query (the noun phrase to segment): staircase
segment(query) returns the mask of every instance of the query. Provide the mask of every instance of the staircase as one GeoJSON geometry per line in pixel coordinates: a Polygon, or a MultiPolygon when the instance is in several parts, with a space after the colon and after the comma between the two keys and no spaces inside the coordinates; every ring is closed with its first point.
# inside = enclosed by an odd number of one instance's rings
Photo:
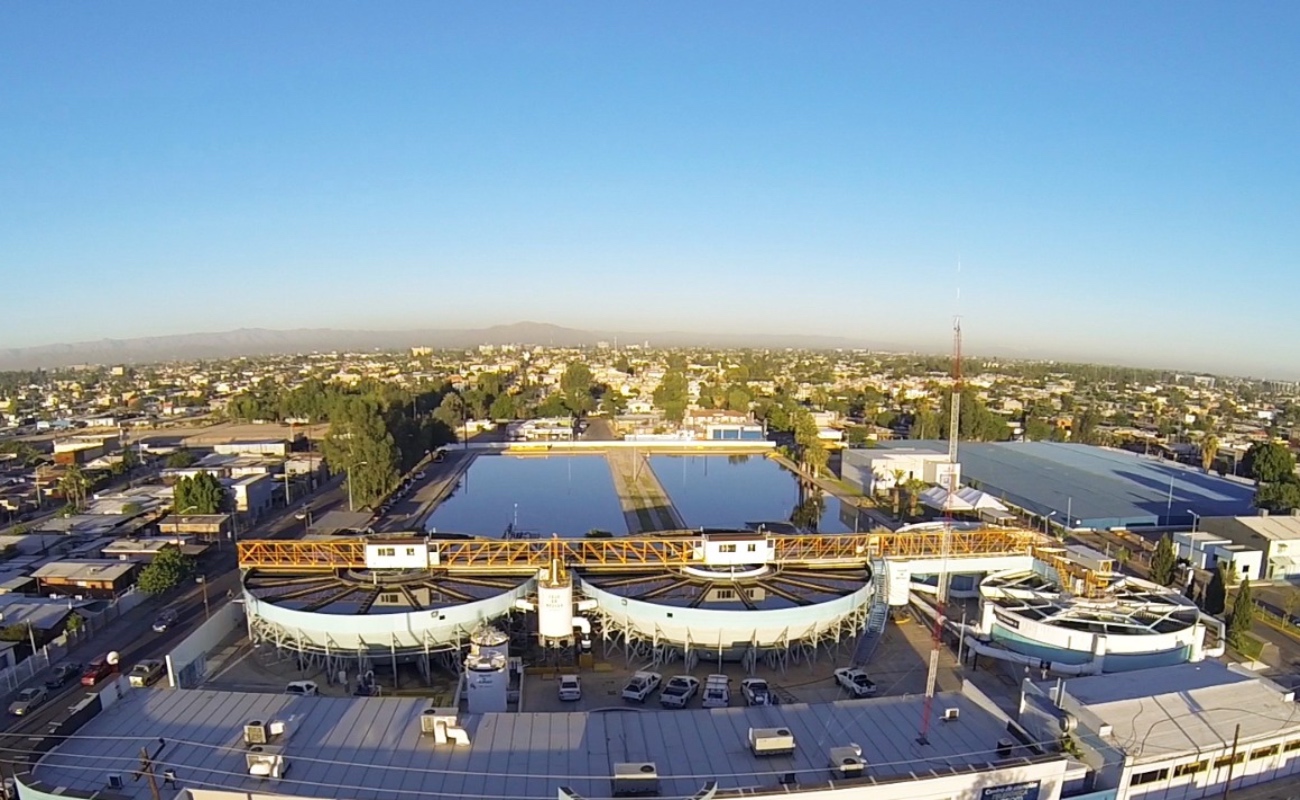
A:
{"type": "Polygon", "coordinates": [[[884,558],[876,558],[872,563],[874,594],[866,628],[861,635],[854,652],[853,660],[854,666],[865,666],[870,660],[884,632],[889,616],[889,570],[884,558]]]}

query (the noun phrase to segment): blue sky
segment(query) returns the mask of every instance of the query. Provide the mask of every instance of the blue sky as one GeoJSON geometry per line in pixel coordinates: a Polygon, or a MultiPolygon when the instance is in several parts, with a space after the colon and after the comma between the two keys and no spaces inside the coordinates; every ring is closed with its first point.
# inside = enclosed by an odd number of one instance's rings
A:
{"type": "Polygon", "coordinates": [[[1300,317],[1290,307],[1300,250],[1300,5],[1289,3],[764,4],[760,3],[248,3],[3,4],[0,9],[0,274],[9,300],[0,319],[0,347],[246,327],[440,328],[534,320],[601,329],[810,332],[945,349],[958,282],[969,352],[1085,358],[1256,374],[1300,375],[1300,317]]]}

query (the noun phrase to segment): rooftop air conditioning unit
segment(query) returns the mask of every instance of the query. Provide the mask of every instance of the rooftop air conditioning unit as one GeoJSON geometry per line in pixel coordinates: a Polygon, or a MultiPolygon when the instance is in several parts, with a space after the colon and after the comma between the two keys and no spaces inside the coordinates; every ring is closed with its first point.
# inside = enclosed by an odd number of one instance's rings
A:
{"type": "Polygon", "coordinates": [[[263,745],[268,743],[270,736],[269,726],[264,721],[258,720],[251,720],[245,724],[243,737],[246,745],[263,745]]]}
{"type": "Polygon", "coordinates": [[[862,758],[860,745],[851,744],[847,746],[831,748],[829,752],[830,758],[830,764],[836,777],[843,779],[860,777],[865,773],[866,761],[862,758]]]}
{"type": "Polygon", "coordinates": [[[960,714],[960,710],[956,707],[951,707],[949,708],[945,708],[943,715],[943,721],[948,722],[958,721],[960,714]]]}
{"type": "Polygon", "coordinates": [[[656,796],[659,792],[659,779],[655,762],[633,762],[631,763],[615,763],[612,781],[612,793],[615,797],[638,796],[656,796]]]}
{"type": "Polygon", "coordinates": [[[792,732],[786,728],[750,728],[748,735],[749,745],[755,756],[782,755],[789,754],[795,752],[795,740],[792,732]]]}
{"type": "Polygon", "coordinates": [[[254,777],[276,779],[283,777],[290,765],[288,759],[284,756],[282,747],[271,745],[259,745],[250,748],[246,755],[246,761],[249,774],[254,777]]]}
{"type": "Polygon", "coordinates": [[[423,711],[420,718],[421,734],[432,735],[436,734],[439,726],[456,726],[458,722],[458,709],[452,708],[429,707],[423,711]]]}

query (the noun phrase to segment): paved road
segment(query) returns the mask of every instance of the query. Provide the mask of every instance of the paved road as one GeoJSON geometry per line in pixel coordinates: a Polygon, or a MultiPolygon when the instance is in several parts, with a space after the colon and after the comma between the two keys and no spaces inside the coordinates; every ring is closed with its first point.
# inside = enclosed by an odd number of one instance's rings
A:
{"type": "Polygon", "coordinates": [[[443,461],[427,463],[422,470],[425,477],[419,480],[403,499],[393,504],[387,514],[371,526],[377,531],[387,533],[424,530],[425,523],[435,507],[451,493],[475,456],[473,451],[451,449],[447,451],[443,461]]]}

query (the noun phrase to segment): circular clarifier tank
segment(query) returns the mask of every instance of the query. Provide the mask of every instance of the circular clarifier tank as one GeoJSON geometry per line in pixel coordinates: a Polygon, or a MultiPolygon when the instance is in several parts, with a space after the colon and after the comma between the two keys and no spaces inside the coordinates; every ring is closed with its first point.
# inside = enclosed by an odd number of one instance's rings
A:
{"type": "Polygon", "coordinates": [[[244,576],[244,595],[251,626],[257,638],[305,652],[329,652],[424,653],[464,644],[481,621],[497,619],[511,612],[516,600],[526,597],[530,580],[517,577],[450,576],[425,570],[391,571],[351,570],[336,572],[251,571],[244,576]]]}
{"type": "Polygon", "coordinates": [[[1018,571],[990,575],[980,585],[981,605],[980,638],[992,641],[1006,649],[1053,663],[1079,665],[1099,660],[1100,672],[1116,672],[1175,664],[1201,658],[1206,630],[1197,606],[1181,594],[1153,583],[1128,576],[1113,575],[1105,589],[1092,598],[1065,593],[1051,577],[1036,571],[1018,571]]]}
{"type": "Polygon", "coordinates": [[[608,636],[612,631],[627,639],[635,639],[672,647],[735,651],[786,647],[804,641],[815,643],[856,635],[865,623],[873,592],[870,570],[863,568],[825,569],[783,569],[776,565],[757,565],[730,569],[686,568],[651,574],[630,572],[584,573],[579,580],[583,594],[597,602],[595,612],[608,636]]]}

